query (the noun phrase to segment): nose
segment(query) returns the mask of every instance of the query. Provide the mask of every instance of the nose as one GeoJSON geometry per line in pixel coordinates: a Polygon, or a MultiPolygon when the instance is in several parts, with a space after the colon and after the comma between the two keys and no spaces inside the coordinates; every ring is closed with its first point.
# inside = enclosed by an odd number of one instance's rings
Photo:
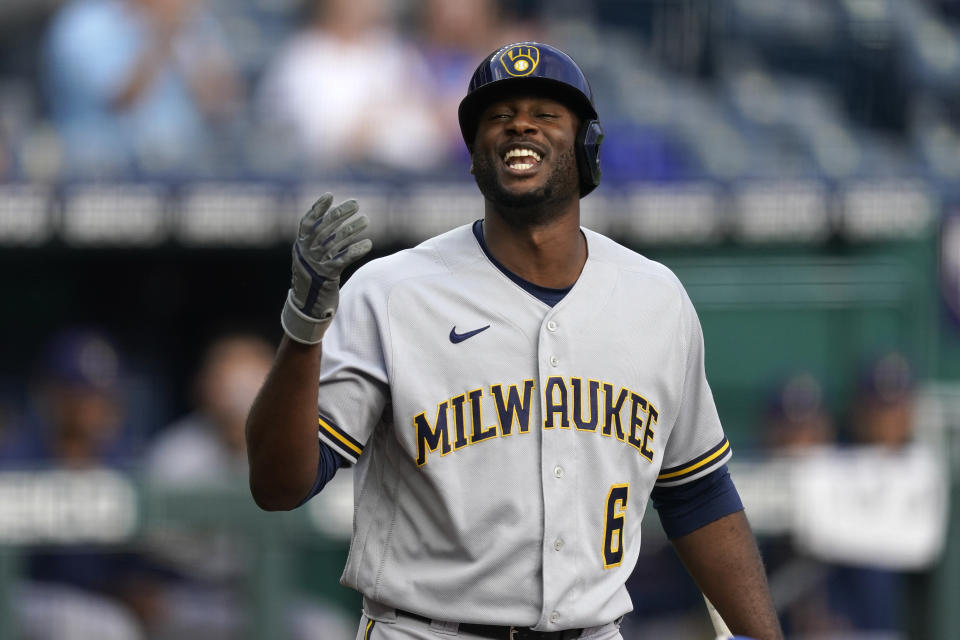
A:
{"type": "Polygon", "coordinates": [[[534,133],[539,130],[534,119],[528,111],[520,109],[516,111],[507,124],[507,132],[514,134],[521,135],[534,133]]]}

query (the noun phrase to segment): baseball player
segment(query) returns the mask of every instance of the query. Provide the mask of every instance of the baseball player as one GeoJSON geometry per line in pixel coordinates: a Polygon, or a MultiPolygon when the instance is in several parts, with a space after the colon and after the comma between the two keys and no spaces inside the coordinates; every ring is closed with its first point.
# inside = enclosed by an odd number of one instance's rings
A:
{"type": "Polygon", "coordinates": [[[286,337],[247,422],[251,488],[257,504],[268,510],[296,508],[317,492],[339,467],[354,465],[356,507],[352,543],[341,582],[364,594],[364,609],[358,639],[497,638],[550,640],[619,640],[618,620],[633,608],[624,584],[638,559],[643,511],[651,497],[670,538],[694,578],[734,632],[766,640],[781,637],[756,546],[725,465],[731,454],[706,381],[700,323],[684,288],[669,270],[580,225],[579,203],[600,182],[599,148],[603,135],[588,82],[573,60],[553,46],[528,41],[502,47],[479,64],[459,109],[460,124],[485,207],[484,218],[405,250],[363,265],[338,294],[340,272],[371,249],[370,240],[359,239],[368,222],[352,199],[334,206],[331,194],[323,195],[302,220],[293,251],[293,280],[281,318],[286,337]]]}

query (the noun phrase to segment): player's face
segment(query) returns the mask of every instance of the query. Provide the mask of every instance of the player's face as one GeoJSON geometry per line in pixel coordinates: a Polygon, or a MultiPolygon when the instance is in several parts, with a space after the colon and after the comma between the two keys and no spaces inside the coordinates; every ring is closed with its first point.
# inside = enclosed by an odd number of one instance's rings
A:
{"type": "Polygon", "coordinates": [[[550,213],[542,205],[579,197],[579,178],[574,148],[579,122],[577,115],[563,104],[550,98],[519,95],[504,98],[489,105],[481,114],[472,152],[473,170],[478,186],[487,200],[504,209],[541,209],[544,216],[550,213]]]}

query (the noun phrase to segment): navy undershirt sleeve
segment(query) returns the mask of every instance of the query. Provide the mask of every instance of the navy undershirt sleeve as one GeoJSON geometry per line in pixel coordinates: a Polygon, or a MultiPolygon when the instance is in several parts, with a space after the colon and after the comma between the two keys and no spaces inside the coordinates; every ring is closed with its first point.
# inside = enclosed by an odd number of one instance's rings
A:
{"type": "Polygon", "coordinates": [[[726,464],[718,469],[696,480],[682,485],[666,487],[655,487],[651,493],[651,498],[660,518],[664,530],[670,539],[681,537],[722,517],[743,509],[742,503],[726,464]]]}
{"type": "Polygon", "coordinates": [[[333,478],[339,468],[348,466],[346,459],[321,440],[318,439],[319,449],[319,457],[316,481],[308,494],[297,506],[301,506],[321,491],[326,484],[333,478]]]}

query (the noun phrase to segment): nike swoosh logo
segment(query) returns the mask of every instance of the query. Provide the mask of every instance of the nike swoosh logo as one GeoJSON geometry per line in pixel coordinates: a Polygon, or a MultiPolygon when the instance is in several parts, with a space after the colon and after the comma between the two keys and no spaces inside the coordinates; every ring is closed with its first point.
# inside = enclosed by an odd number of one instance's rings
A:
{"type": "Polygon", "coordinates": [[[455,325],[451,330],[449,337],[451,343],[456,344],[468,339],[482,332],[490,327],[490,324],[483,327],[463,333],[457,333],[455,325]]]}

